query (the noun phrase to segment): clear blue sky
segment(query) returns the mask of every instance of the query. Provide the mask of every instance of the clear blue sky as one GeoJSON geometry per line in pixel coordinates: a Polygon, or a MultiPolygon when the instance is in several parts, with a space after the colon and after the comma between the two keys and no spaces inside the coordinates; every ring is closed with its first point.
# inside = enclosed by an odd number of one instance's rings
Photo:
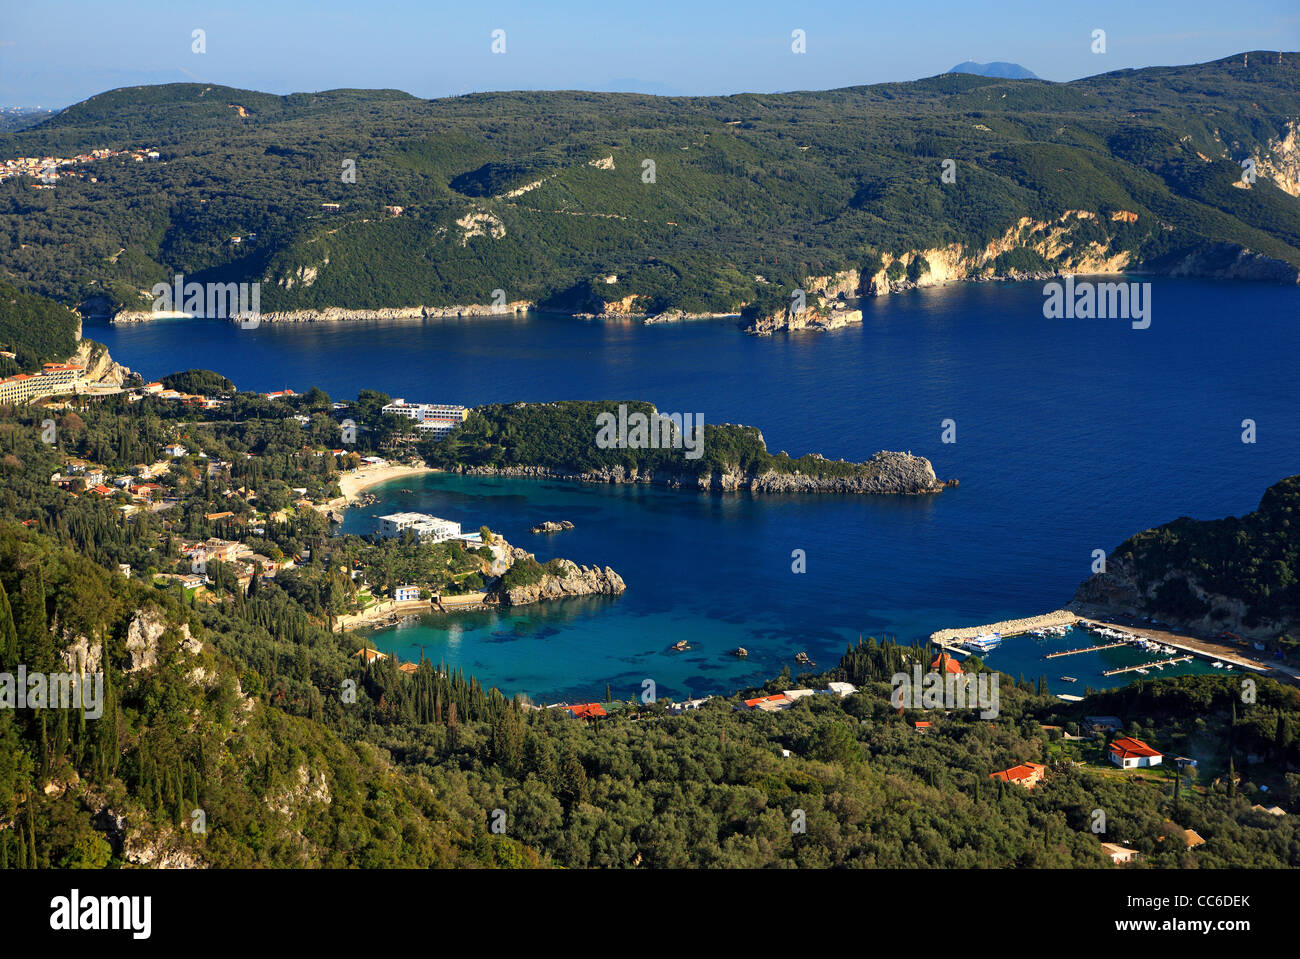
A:
{"type": "Polygon", "coordinates": [[[188,2],[184,0],[6,0],[0,19],[0,106],[63,106],[114,87],[190,79],[279,93],[348,87],[399,88],[424,98],[500,89],[614,89],[690,95],[828,88],[935,75],[966,59],[1016,61],[1047,80],[1067,80],[1120,68],[1207,61],[1250,49],[1300,50],[1300,6],[1293,0],[1120,0],[979,3],[962,0],[775,2],[768,0],[537,0],[507,3],[362,0],[283,0],[188,2]],[[1107,53],[1090,52],[1092,30],[1106,30],[1107,53]],[[506,54],[491,54],[491,32],[506,30],[506,54]],[[791,31],[805,30],[807,54],[791,53],[791,31]],[[206,54],[192,52],[192,30],[206,30],[206,54]]]}

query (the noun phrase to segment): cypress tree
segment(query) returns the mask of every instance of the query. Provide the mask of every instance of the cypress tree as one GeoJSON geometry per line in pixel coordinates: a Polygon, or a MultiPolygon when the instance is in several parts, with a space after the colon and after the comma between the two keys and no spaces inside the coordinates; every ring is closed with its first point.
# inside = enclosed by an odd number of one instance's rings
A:
{"type": "Polygon", "coordinates": [[[17,622],[21,651],[21,659],[29,663],[29,668],[47,673],[52,671],[55,661],[53,639],[48,628],[45,587],[40,566],[36,565],[23,579],[20,589],[21,611],[17,622]]]}
{"type": "Polygon", "coordinates": [[[27,856],[29,868],[35,869],[40,867],[37,852],[34,818],[29,810],[27,817],[26,815],[27,827],[27,839],[28,843],[27,856]]]}
{"type": "Polygon", "coordinates": [[[2,582],[0,582],[0,667],[8,671],[18,663],[18,636],[11,604],[2,582]]]}

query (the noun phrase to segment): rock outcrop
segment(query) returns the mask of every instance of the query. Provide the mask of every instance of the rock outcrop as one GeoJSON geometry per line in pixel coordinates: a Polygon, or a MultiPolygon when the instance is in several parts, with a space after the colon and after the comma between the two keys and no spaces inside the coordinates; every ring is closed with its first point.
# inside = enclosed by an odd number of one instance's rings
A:
{"type": "Polygon", "coordinates": [[[114,361],[104,345],[94,341],[82,339],[78,342],[76,351],[66,362],[87,367],[83,380],[83,385],[114,386],[120,387],[133,375],[131,370],[114,361]]]}
{"type": "Polygon", "coordinates": [[[816,331],[828,331],[862,323],[863,314],[861,310],[847,307],[842,304],[835,304],[829,307],[825,306],[808,307],[797,312],[790,307],[772,314],[753,317],[743,324],[744,331],[754,335],[770,335],[777,332],[816,331]]]}
{"type": "MultiPolygon", "coordinates": [[[[128,626],[125,647],[131,658],[131,664],[124,672],[131,673],[156,666],[161,652],[161,641],[169,629],[163,615],[158,609],[150,607],[138,611],[128,626]]],[[[178,649],[193,657],[202,650],[202,642],[191,635],[188,624],[183,623],[175,631],[178,649]]]]}
{"type": "Polygon", "coordinates": [[[571,530],[575,528],[572,522],[566,520],[564,521],[546,521],[530,528],[530,532],[534,534],[546,534],[571,530]]]}
{"type": "MultiPolygon", "coordinates": [[[[490,591],[486,602],[506,606],[520,606],[542,601],[578,596],[597,595],[615,596],[625,592],[626,586],[622,578],[610,567],[601,568],[580,566],[566,559],[556,559],[542,567],[543,572],[538,582],[490,591]]],[[[518,559],[533,559],[532,555],[517,549],[518,559]]]]}

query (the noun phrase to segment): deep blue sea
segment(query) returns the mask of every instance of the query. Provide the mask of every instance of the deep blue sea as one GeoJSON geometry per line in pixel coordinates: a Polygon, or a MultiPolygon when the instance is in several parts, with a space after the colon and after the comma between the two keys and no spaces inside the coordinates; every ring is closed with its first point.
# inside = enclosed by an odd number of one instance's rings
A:
{"type": "MultiPolygon", "coordinates": [[[[864,325],[835,332],[749,338],[726,320],[649,326],[552,316],[239,327],[220,321],[173,320],[121,327],[87,324],[85,335],[106,343],[116,359],[151,378],[191,366],[218,370],[246,389],[321,388],[339,398],[369,387],[414,401],[465,403],[575,399],[644,399],[666,412],[701,412],[706,422],[747,423],[761,428],[770,449],[860,460],[883,448],[929,456],[939,476],[961,484],[934,497],[746,496],[438,476],[392,484],[374,507],[351,511],[344,529],[367,532],[379,513],[407,507],[490,528],[538,554],[615,567],[630,587],[617,599],[571,600],[508,612],[434,618],[376,635],[379,646],[413,658],[420,649],[505,690],[547,700],[636,695],[652,679],[659,697],[725,691],[775,675],[801,649],[827,667],[858,634],[917,639],[939,628],[983,623],[1058,609],[1090,571],[1093,549],[1111,549],[1134,532],[1183,516],[1214,518],[1253,510],[1267,485],[1300,471],[1300,291],[1293,287],[1155,279],[1150,329],[1135,331],[1125,319],[1045,320],[1041,284],[964,284],[864,301],[864,325]],[[544,519],[570,519],[577,529],[546,538],[526,530],[544,519]],[[1256,421],[1257,443],[1242,443],[1244,419],[1256,421]],[[956,443],[941,443],[943,420],[956,422],[956,443]],[[795,549],[806,551],[807,573],[790,570],[795,549]],[[674,654],[667,647],[685,637],[694,649],[674,654]],[[743,662],[727,654],[739,644],[751,651],[743,662]]],[[[1005,672],[1047,677],[1054,693],[1112,684],[1099,670],[1138,661],[1127,649],[1047,661],[1032,638],[1010,638],[987,662],[1005,672]]]]}

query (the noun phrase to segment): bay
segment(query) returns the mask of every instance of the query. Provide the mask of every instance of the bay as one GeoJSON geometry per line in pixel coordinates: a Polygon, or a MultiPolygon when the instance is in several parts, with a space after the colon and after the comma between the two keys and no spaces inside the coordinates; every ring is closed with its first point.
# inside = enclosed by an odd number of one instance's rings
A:
{"type": "MultiPolygon", "coordinates": [[[[620,599],[567,601],[506,612],[435,619],[378,635],[379,645],[407,657],[419,648],[506,690],[548,699],[636,695],[651,679],[659,696],[724,691],[774,675],[801,648],[826,667],[860,634],[920,638],[939,628],[983,623],[1057,609],[1089,573],[1094,549],[1110,550],[1130,534],[1184,515],[1207,519],[1251,511],[1268,485],[1300,470],[1300,404],[1296,400],[1299,292],[1294,287],[1154,279],[1151,327],[1134,331],[1125,319],[1045,320],[1041,284],[962,284],[863,301],[864,324],[834,332],[749,338],[725,320],[655,325],[545,315],[449,320],[273,325],[247,330],[219,321],[159,321],[133,326],[86,325],[86,336],[106,343],[116,359],[152,378],[180,368],[215,368],[246,389],[321,388],[338,398],[368,387],[416,401],[465,403],[583,399],[645,399],[666,411],[702,413],[706,422],[741,422],[760,427],[771,449],[859,460],[884,447],[929,456],[939,476],[961,484],[934,497],[747,496],[441,476],[395,484],[375,507],[352,511],[344,528],[364,531],[376,513],[411,507],[497,530],[544,559],[557,555],[616,568],[630,587],[620,599]],[[571,519],[576,530],[544,539],[526,529],[544,519],[571,519]],[[1257,443],[1241,442],[1243,419],[1257,423],[1257,443]],[[792,573],[792,551],[807,555],[807,574],[792,573]],[[940,442],[946,419],[956,422],[956,443],[940,442]],[[670,654],[667,647],[685,637],[694,649],[670,654]],[[748,660],[728,656],[736,644],[751,650],[748,660]]],[[[1082,691],[1059,683],[1031,639],[1010,639],[987,661],[1005,672],[1047,676],[1055,692],[1082,691]]],[[[1098,687],[1104,654],[1088,654],[1059,669],[1098,687]]]]}

